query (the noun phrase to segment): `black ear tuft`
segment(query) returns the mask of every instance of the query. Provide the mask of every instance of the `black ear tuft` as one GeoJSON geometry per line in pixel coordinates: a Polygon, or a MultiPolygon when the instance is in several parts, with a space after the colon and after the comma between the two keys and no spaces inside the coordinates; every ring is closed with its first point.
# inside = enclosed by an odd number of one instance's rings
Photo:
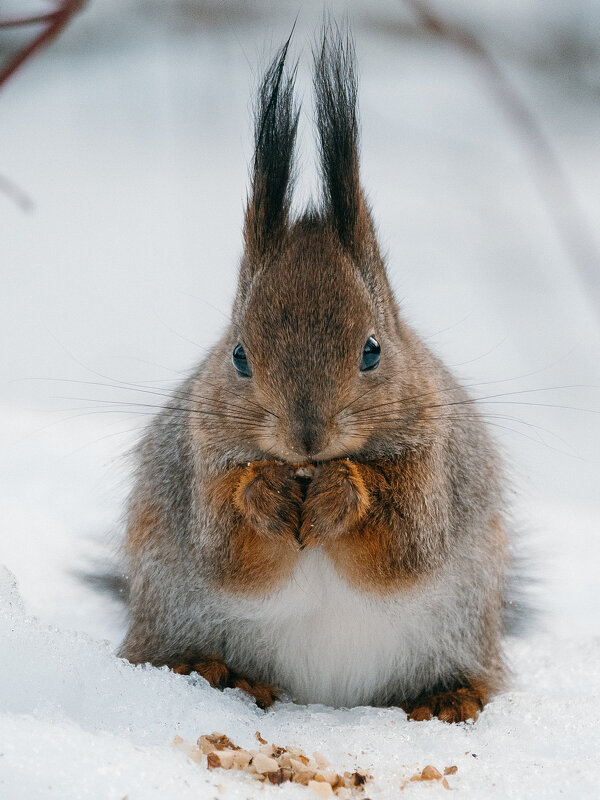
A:
{"type": "Polygon", "coordinates": [[[296,66],[288,73],[285,69],[285,63],[291,39],[291,35],[278,52],[266,72],[260,86],[255,114],[255,148],[253,161],[251,195],[247,205],[244,232],[247,251],[250,259],[263,257],[278,247],[287,229],[293,182],[293,159],[299,114],[299,110],[294,100],[294,86],[296,74],[296,66]]]}
{"type": "Polygon", "coordinates": [[[343,35],[338,27],[327,21],[323,28],[320,46],[314,51],[314,82],[322,177],[325,197],[325,210],[345,247],[354,253],[359,249],[370,226],[369,215],[360,186],[359,172],[356,63],[354,43],[349,31],[343,35]]]}

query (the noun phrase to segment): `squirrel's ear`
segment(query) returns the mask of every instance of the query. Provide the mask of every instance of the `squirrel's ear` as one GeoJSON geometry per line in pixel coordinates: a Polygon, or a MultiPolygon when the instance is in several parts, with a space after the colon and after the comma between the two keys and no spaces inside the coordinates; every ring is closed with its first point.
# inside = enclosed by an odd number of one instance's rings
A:
{"type": "Polygon", "coordinates": [[[255,145],[251,179],[251,189],[245,214],[244,235],[248,262],[255,270],[269,254],[279,248],[287,230],[293,182],[293,160],[299,113],[294,98],[295,66],[289,73],[284,68],[291,38],[290,37],[276,55],[266,72],[259,89],[255,116],[255,145]]]}
{"type": "Polygon", "coordinates": [[[343,36],[338,27],[326,22],[323,28],[321,40],[314,53],[314,83],[321,169],[324,195],[325,211],[338,235],[343,246],[357,257],[368,238],[373,232],[369,211],[360,185],[359,170],[356,61],[354,44],[349,31],[343,36]]]}

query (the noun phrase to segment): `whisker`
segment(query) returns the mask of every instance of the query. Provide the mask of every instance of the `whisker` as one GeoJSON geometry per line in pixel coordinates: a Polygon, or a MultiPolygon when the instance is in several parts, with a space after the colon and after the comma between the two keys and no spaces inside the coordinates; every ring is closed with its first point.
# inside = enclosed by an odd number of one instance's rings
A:
{"type": "MultiPolygon", "coordinates": [[[[279,417],[275,413],[261,405],[261,404],[255,401],[245,398],[246,402],[257,407],[274,418],[279,419],[279,417]]],[[[232,394],[237,398],[239,398],[239,394],[231,390],[224,389],[224,388],[216,384],[213,384],[203,379],[203,382],[207,385],[220,390],[232,394]]]]}
{"type": "MultiPolygon", "coordinates": [[[[358,395],[352,400],[336,412],[335,416],[338,416],[356,402],[361,399],[366,395],[369,394],[377,388],[381,388],[381,384],[377,384],[358,395]]],[[[400,369],[388,376],[390,381],[399,374],[401,371],[400,369]]]]}
{"type": "MultiPolygon", "coordinates": [[[[138,389],[135,384],[116,379],[91,368],[75,356],[49,331],[50,335],[70,358],[90,373],[110,382],[108,386],[115,383],[120,385],[111,388],[121,388],[138,389]]],[[[246,402],[257,407],[262,411],[278,419],[276,414],[255,401],[246,399],[246,402]]],[[[216,386],[205,380],[204,383],[234,396],[239,400],[239,394],[222,386],[216,386]]],[[[230,323],[236,327],[241,331],[242,330],[240,325],[230,320],[230,323]]],[[[75,381],[68,381],[68,378],[66,382],[73,382],[86,383],[91,386],[93,382],[75,381]]],[[[199,344],[188,339],[188,341],[196,346],[201,347],[199,344]]],[[[247,347],[249,353],[252,357],[253,355],[249,347],[247,347]]],[[[57,381],[66,379],[49,379],[57,381]]]]}
{"type": "Polygon", "coordinates": [[[252,429],[259,430],[266,427],[266,424],[222,412],[187,408],[167,405],[163,406],[140,403],[112,403],[109,401],[103,401],[108,404],[99,408],[89,407],[86,410],[90,413],[107,413],[140,414],[148,416],[152,416],[155,411],[165,410],[187,414],[195,414],[221,418],[231,421],[248,429],[252,429]],[[142,411],[138,409],[149,408],[153,411],[142,411]],[[124,409],[123,406],[133,406],[133,409],[124,409]]]}
{"type": "MultiPolygon", "coordinates": [[[[504,428],[518,434],[523,434],[523,432],[500,425],[491,420],[503,420],[516,423],[551,436],[571,451],[566,453],[553,447],[555,451],[581,460],[585,460],[569,443],[553,431],[520,418],[501,414],[492,414],[488,412],[479,413],[458,411],[453,411],[447,415],[435,417],[421,417],[416,420],[421,422],[430,421],[461,420],[473,420],[484,419],[488,425],[504,428]]],[[[406,422],[403,418],[390,418],[378,421],[377,426],[388,424],[396,425],[401,422],[406,422]]],[[[366,429],[375,427],[365,424],[354,426],[359,432],[355,435],[362,435],[366,429]]],[[[549,447],[551,446],[542,439],[529,436],[527,438],[549,447]]]]}
{"type": "Polygon", "coordinates": [[[152,408],[158,411],[165,409],[170,410],[176,410],[192,414],[204,414],[218,416],[234,420],[247,422],[257,425],[262,422],[260,418],[234,413],[230,413],[225,410],[221,411],[210,409],[199,409],[184,407],[178,407],[167,404],[154,404],[137,402],[119,401],[115,401],[96,398],[90,398],[72,397],[74,398],[67,398],[84,402],[91,402],[100,403],[117,408],[128,406],[132,406],[142,408],[152,408]]]}
{"type": "MultiPolygon", "coordinates": [[[[83,385],[96,386],[153,395],[169,399],[174,397],[181,400],[200,400],[220,407],[223,406],[227,408],[237,409],[248,414],[258,414],[258,412],[254,412],[246,407],[229,402],[206,397],[197,394],[193,392],[187,392],[180,390],[166,391],[160,388],[152,387],[141,387],[135,384],[128,384],[124,382],[120,382],[116,384],[103,383],[95,381],[78,381],[67,379],[51,379],[56,382],[77,383],[83,385]]],[[[271,412],[258,406],[263,410],[273,416],[277,416],[271,412]]]]}
{"type": "MultiPolygon", "coordinates": [[[[473,404],[493,401],[497,398],[509,397],[518,395],[541,392],[557,391],[569,389],[600,389],[600,386],[579,384],[545,387],[539,387],[532,389],[519,390],[511,392],[505,392],[479,397],[467,398],[460,400],[422,406],[426,408],[431,408],[462,404],[473,404]]],[[[358,416],[362,413],[367,413],[379,408],[411,402],[434,394],[443,392],[460,391],[461,387],[453,386],[434,390],[422,394],[390,401],[349,412],[354,416],[358,416]]],[[[600,413],[600,410],[588,409],[558,405],[537,403],[529,403],[535,405],[584,411],[591,413],[600,413]]],[[[471,384],[468,388],[483,384],[471,384]]],[[[519,401],[507,401],[515,404],[519,401]]],[[[521,401],[524,406],[527,401],[521,401]]]]}

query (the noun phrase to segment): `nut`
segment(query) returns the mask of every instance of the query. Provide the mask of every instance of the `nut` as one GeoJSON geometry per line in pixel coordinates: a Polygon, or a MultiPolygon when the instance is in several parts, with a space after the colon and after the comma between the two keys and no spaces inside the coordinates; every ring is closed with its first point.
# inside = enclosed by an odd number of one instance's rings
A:
{"type": "Polygon", "coordinates": [[[279,765],[275,759],[266,755],[266,754],[259,752],[252,757],[252,765],[257,772],[262,774],[276,771],[279,769],[279,765]]]}
{"type": "Polygon", "coordinates": [[[324,781],[318,781],[312,780],[308,782],[308,787],[312,789],[319,797],[324,798],[328,798],[333,796],[333,790],[330,784],[324,781]]]}

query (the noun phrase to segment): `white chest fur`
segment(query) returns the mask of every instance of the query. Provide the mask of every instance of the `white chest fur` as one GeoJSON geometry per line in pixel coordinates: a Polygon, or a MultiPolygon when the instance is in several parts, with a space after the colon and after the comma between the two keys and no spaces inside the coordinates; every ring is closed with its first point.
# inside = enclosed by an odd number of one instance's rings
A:
{"type": "Polygon", "coordinates": [[[278,592],[261,599],[232,599],[228,605],[229,629],[226,659],[237,667],[285,689],[297,702],[347,706],[388,702],[412,694],[444,672],[448,665],[448,602],[455,609],[448,581],[428,581],[426,587],[417,587],[389,597],[356,591],[340,577],[328,557],[320,549],[303,552],[291,580],[278,592]]]}

